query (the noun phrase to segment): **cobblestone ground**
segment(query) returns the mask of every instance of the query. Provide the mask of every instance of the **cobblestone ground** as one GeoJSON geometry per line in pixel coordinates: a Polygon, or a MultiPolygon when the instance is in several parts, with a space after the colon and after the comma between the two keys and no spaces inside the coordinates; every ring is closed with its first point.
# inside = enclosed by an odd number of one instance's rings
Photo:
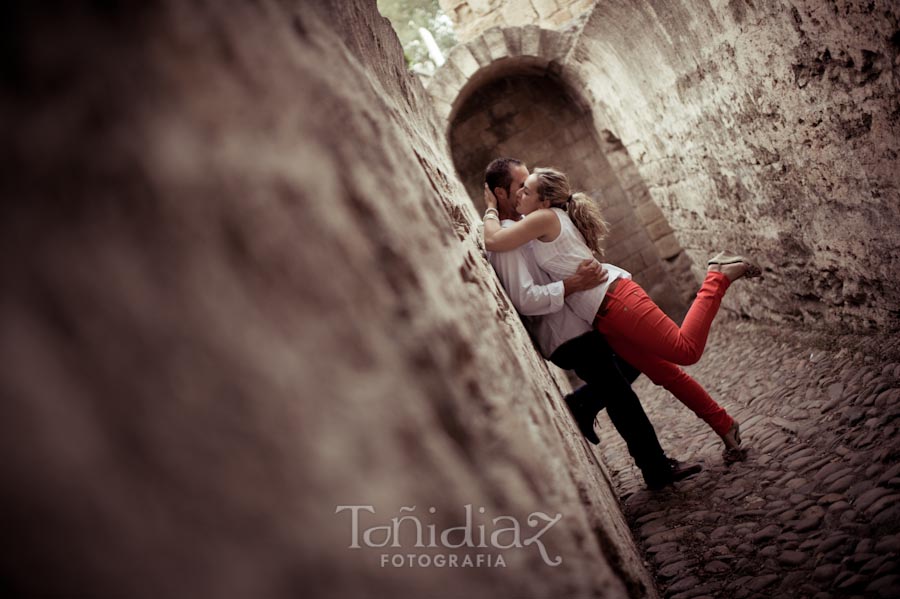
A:
{"type": "Polygon", "coordinates": [[[723,465],[720,438],[672,396],[643,377],[634,384],[669,456],[702,463],[704,471],[659,493],[647,491],[622,442],[605,415],[598,418],[602,454],[624,506],[631,528],[664,597],[678,599],[707,597],[756,598],[900,597],[900,437],[896,434],[900,412],[900,341],[893,339],[830,337],[731,320],[719,315],[702,362],[687,369],[741,423],[744,446],[750,448],[747,461],[730,466],[723,465]]]}

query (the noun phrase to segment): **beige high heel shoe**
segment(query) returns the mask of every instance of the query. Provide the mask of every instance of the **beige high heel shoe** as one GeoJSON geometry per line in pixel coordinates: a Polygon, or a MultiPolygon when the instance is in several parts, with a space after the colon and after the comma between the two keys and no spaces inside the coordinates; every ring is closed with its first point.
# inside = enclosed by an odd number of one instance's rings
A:
{"type": "Polygon", "coordinates": [[[738,264],[743,263],[746,267],[746,271],[740,276],[750,278],[760,277],[762,273],[761,269],[756,263],[745,257],[737,255],[729,255],[724,252],[721,252],[708,261],[708,266],[716,265],[720,266],[732,264],[738,264]]]}
{"type": "Polygon", "coordinates": [[[727,464],[731,464],[737,462],[744,461],[747,456],[746,450],[741,448],[740,428],[738,422],[734,421],[728,432],[721,437],[726,446],[723,452],[723,461],[727,464]]]}

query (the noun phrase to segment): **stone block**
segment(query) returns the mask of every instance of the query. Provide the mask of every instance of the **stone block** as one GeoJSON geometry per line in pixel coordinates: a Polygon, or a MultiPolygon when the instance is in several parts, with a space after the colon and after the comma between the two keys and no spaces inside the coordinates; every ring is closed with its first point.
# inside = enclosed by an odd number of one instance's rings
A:
{"type": "Polygon", "coordinates": [[[659,263],[661,259],[660,255],[654,243],[641,250],[641,254],[644,261],[648,266],[659,263]]]}
{"type": "Polygon", "coordinates": [[[502,29],[505,37],[510,56],[518,56],[522,54],[522,27],[508,27],[502,29]]]}
{"type": "Polygon", "coordinates": [[[431,93],[432,86],[441,85],[445,89],[454,90],[454,99],[459,90],[466,84],[467,78],[451,63],[446,63],[437,70],[434,75],[428,83],[426,89],[431,93]]]}
{"type": "Polygon", "coordinates": [[[634,208],[636,216],[642,225],[646,226],[651,223],[665,217],[657,205],[651,202],[646,202],[639,205],[634,208]]]}
{"type": "Polygon", "coordinates": [[[633,275],[643,272],[646,269],[647,265],[643,257],[641,252],[638,252],[625,257],[624,259],[616,260],[616,265],[628,271],[633,275]]]}
{"type": "MultiPolygon", "coordinates": [[[[470,41],[473,37],[477,36],[480,30],[472,21],[465,25],[457,25],[454,31],[457,39],[460,44],[464,44],[470,41]]],[[[459,17],[453,21],[459,23],[459,17]]],[[[458,10],[456,14],[460,14],[458,10]]]]}
{"type": "Polygon", "coordinates": [[[565,43],[567,38],[557,31],[552,29],[541,29],[541,40],[540,55],[545,58],[552,61],[561,59],[564,55],[568,47],[565,43]]]}
{"type": "Polygon", "coordinates": [[[648,189],[642,180],[640,183],[625,190],[630,202],[632,206],[637,206],[647,202],[651,201],[651,195],[648,189]]]}
{"type": "Polygon", "coordinates": [[[451,105],[456,98],[460,88],[453,84],[450,73],[459,72],[450,65],[447,66],[451,68],[443,68],[442,72],[448,74],[441,77],[435,76],[429,83],[427,91],[435,100],[440,100],[451,105]]]}
{"type": "Polygon", "coordinates": [[[626,165],[616,170],[616,174],[620,181],[623,188],[630,189],[640,185],[644,185],[644,180],[639,172],[630,161],[626,165]]]}
{"type": "Polygon", "coordinates": [[[510,54],[505,35],[499,27],[495,27],[488,30],[484,33],[483,38],[488,50],[490,56],[492,60],[497,60],[503,58],[508,57],[510,54]]]}
{"type": "Polygon", "coordinates": [[[541,19],[547,19],[552,15],[559,10],[559,6],[555,0],[531,0],[531,4],[535,9],[541,19]]]}
{"type": "Polygon", "coordinates": [[[633,213],[633,209],[626,203],[620,202],[611,202],[603,211],[604,217],[609,223],[614,225],[629,217],[636,219],[633,213]]]}
{"type": "Polygon", "coordinates": [[[637,234],[644,233],[640,225],[632,215],[628,215],[614,223],[610,220],[608,211],[604,211],[603,214],[605,220],[610,223],[610,232],[607,238],[607,243],[610,245],[616,244],[625,239],[633,236],[637,234]]]}
{"type": "Polygon", "coordinates": [[[617,179],[614,178],[604,182],[603,193],[606,200],[612,205],[621,205],[627,207],[628,210],[633,212],[633,208],[629,200],[627,195],[618,183],[617,179]]]}
{"type": "Polygon", "coordinates": [[[630,157],[624,149],[619,150],[610,152],[605,152],[607,159],[612,167],[617,170],[626,168],[634,164],[630,157]]]}
{"type": "Polygon", "coordinates": [[[541,29],[535,25],[527,25],[521,28],[521,55],[526,56],[540,56],[541,42],[541,29]]]}
{"type": "Polygon", "coordinates": [[[569,8],[565,8],[553,14],[548,20],[549,24],[555,28],[558,28],[563,25],[570,21],[575,17],[573,13],[569,8]]]}
{"type": "Polygon", "coordinates": [[[638,232],[625,238],[614,245],[610,246],[610,252],[614,252],[618,255],[623,256],[630,256],[639,252],[652,243],[642,232],[638,232]]]}
{"type": "Polygon", "coordinates": [[[674,233],[671,233],[659,239],[655,243],[660,255],[664,259],[669,259],[674,257],[683,250],[682,249],[674,233]]]}
{"type": "Polygon", "coordinates": [[[648,265],[641,274],[641,280],[637,281],[643,286],[646,284],[646,289],[648,289],[656,283],[666,278],[666,272],[662,264],[658,263],[648,265]]]}
{"type": "Polygon", "coordinates": [[[654,221],[645,227],[648,235],[654,242],[673,232],[673,231],[669,224],[664,218],[657,219],[659,220],[654,221]]]}
{"type": "Polygon", "coordinates": [[[492,11],[479,20],[478,32],[482,32],[494,27],[499,27],[503,29],[507,27],[502,15],[499,11],[492,11]]]}
{"type": "Polygon", "coordinates": [[[504,3],[500,11],[507,26],[524,26],[538,21],[538,16],[534,9],[530,3],[525,4],[513,3],[504,3]]]}
{"type": "Polygon", "coordinates": [[[452,110],[452,105],[438,98],[433,98],[432,103],[435,109],[436,114],[442,121],[446,122],[449,118],[451,114],[452,110]]]}
{"type": "Polygon", "coordinates": [[[491,0],[467,0],[469,5],[474,13],[479,15],[483,15],[488,13],[495,9],[496,7],[492,5],[491,0]]]}
{"type": "Polygon", "coordinates": [[[481,67],[489,66],[494,60],[491,54],[491,52],[484,35],[476,37],[467,44],[469,50],[481,67]]]}
{"type": "Polygon", "coordinates": [[[454,65],[465,78],[470,78],[480,69],[480,65],[469,49],[465,44],[459,44],[451,51],[448,57],[448,61],[454,65]]]}

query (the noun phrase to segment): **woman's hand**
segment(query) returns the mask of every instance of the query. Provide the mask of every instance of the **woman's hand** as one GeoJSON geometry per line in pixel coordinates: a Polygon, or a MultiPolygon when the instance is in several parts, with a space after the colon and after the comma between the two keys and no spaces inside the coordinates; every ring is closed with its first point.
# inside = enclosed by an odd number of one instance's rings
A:
{"type": "Polygon", "coordinates": [[[487,208],[497,208],[497,201],[495,196],[492,191],[486,182],[484,185],[484,201],[487,208]]]}

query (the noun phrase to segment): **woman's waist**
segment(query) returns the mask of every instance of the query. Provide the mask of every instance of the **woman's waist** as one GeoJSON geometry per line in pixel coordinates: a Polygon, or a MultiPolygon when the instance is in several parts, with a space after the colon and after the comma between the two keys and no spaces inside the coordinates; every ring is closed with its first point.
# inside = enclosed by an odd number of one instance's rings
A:
{"type": "Polygon", "coordinates": [[[608,304],[611,297],[614,297],[615,293],[621,285],[625,285],[629,286],[621,291],[624,293],[628,293],[633,285],[633,282],[630,276],[622,276],[618,277],[611,282],[607,288],[598,310],[598,315],[602,316],[605,314],[608,308],[608,304]]]}
{"type": "Polygon", "coordinates": [[[604,308],[609,293],[615,289],[621,280],[631,277],[626,271],[617,272],[609,271],[609,278],[605,282],[593,288],[574,293],[565,299],[582,319],[585,319],[591,322],[598,312],[604,308]]]}
{"type": "Polygon", "coordinates": [[[598,311],[599,314],[605,313],[610,295],[615,291],[617,287],[621,280],[621,278],[617,277],[610,283],[605,292],[598,311]]]}

